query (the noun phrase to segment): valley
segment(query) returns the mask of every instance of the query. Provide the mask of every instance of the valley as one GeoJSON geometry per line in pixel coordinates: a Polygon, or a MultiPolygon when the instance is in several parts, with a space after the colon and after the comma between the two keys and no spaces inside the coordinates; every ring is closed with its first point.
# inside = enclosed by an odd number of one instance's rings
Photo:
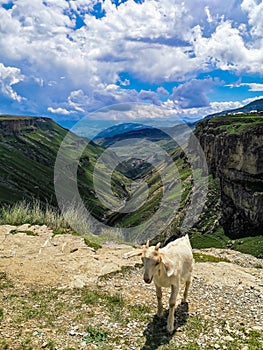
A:
{"type": "MultiPolygon", "coordinates": [[[[237,114],[229,114],[204,119],[196,124],[178,125],[172,128],[160,130],[154,128],[132,127],[113,128],[93,141],[76,135],[61,127],[49,118],[31,117],[0,116],[0,152],[1,156],[0,201],[3,207],[10,206],[22,201],[32,203],[36,200],[44,210],[46,204],[56,209],[58,205],[54,185],[54,169],[58,152],[66,135],[68,139],[67,150],[68,157],[60,173],[68,179],[66,190],[68,198],[74,203],[74,190],[77,186],[81,198],[86,207],[98,221],[109,227],[124,232],[131,228],[128,234],[121,234],[123,239],[130,242],[143,243],[149,237],[153,244],[158,241],[164,242],[171,236],[178,237],[183,234],[181,227],[188,220],[195,222],[188,230],[193,244],[196,248],[208,248],[212,246],[223,248],[228,247],[252,254],[258,257],[263,257],[262,239],[263,215],[263,172],[262,168],[263,150],[263,118],[260,112],[237,114]],[[98,188],[94,188],[94,172],[98,160],[108,147],[109,162],[118,165],[111,174],[110,166],[104,166],[96,172],[98,188]],[[203,170],[194,149],[194,138],[198,140],[203,149],[208,168],[208,175],[202,174],[203,170]],[[129,147],[135,143],[144,150],[143,159],[136,154],[125,153],[126,148],[122,146],[125,141],[129,147]],[[196,193],[206,200],[195,200],[195,210],[191,204],[196,193]],[[135,207],[131,210],[126,210],[135,198],[135,207]],[[112,177],[108,186],[105,182],[105,175],[112,177]],[[74,178],[74,167],[77,161],[77,179],[74,178]],[[83,149],[80,158],[76,158],[79,149],[83,149]],[[164,153],[156,153],[157,148],[163,149],[164,153]],[[195,174],[192,167],[194,161],[197,169],[195,174]],[[181,142],[189,137],[189,142],[181,142]],[[139,200],[144,199],[143,205],[139,200]]],[[[55,183],[60,183],[60,179],[55,177],[55,183]]],[[[96,233],[102,233],[94,228],[96,233]]]]}

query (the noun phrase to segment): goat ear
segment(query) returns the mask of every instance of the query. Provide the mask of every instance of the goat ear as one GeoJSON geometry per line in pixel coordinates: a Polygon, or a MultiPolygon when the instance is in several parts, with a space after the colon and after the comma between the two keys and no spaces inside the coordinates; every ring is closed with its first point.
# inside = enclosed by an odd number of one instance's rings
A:
{"type": "Polygon", "coordinates": [[[145,246],[145,248],[149,248],[150,244],[148,239],[145,246]]]}
{"type": "Polygon", "coordinates": [[[167,273],[167,277],[171,277],[174,274],[175,270],[175,265],[173,261],[166,256],[167,255],[162,254],[161,257],[161,259],[165,267],[166,273],[167,273]]]}
{"type": "Polygon", "coordinates": [[[137,250],[139,251],[132,251],[124,254],[123,257],[123,258],[127,259],[135,256],[139,256],[142,255],[143,251],[141,250],[137,250]]]}
{"type": "Polygon", "coordinates": [[[155,247],[155,250],[158,251],[161,245],[160,241],[155,247]]]}

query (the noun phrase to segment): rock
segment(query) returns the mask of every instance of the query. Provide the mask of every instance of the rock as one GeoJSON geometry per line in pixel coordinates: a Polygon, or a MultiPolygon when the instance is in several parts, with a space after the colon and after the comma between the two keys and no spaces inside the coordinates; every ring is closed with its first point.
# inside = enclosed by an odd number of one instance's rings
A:
{"type": "Polygon", "coordinates": [[[70,248],[70,253],[74,253],[74,252],[78,251],[78,248],[72,248],[71,250],[70,248]]]}
{"type": "Polygon", "coordinates": [[[231,336],[229,335],[228,335],[224,337],[225,340],[231,342],[235,339],[231,336]]]}
{"type": "MultiPolygon", "coordinates": [[[[237,132],[227,132],[230,125],[229,118],[215,121],[212,118],[203,120],[197,124],[195,135],[198,139],[204,151],[209,171],[213,175],[220,178],[221,195],[222,203],[222,218],[221,223],[230,237],[235,238],[240,237],[241,233],[247,234],[248,231],[252,232],[257,229],[260,230],[263,224],[263,202],[262,179],[263,166],[262,157],[263,133],[263,123],[254,123],[248,119],[244,121],[241,129],[237,132]],[[243,127],[246,122],[247,127],[243,127]]],[[[195,141],[193,137],[190,141],[190,149],[194,147],[195,141]]]]}

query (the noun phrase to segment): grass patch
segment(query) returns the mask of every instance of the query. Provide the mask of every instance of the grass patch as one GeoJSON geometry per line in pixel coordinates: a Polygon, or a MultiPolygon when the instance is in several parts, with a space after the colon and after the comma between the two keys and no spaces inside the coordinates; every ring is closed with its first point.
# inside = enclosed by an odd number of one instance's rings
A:
{"type": "Polygon", "coordinates": [[[211,233],[193,233],[190,238],[191,244],[193,248],[200,249],[204,249],[213,247],[216,248],[227,248],[227,244],[229,240],[229,239],[224,233],[223,229],[210,234],[211,233]]]}
{"type": "Polygon", "coordinates": [[[86,334],[83,338],[87,345],[88,344],[94,343],[97,344],[101,344],[107,341],[108,336],[108,332],[107,332],[104,330],[96,328],[90,325],[88,325],[86,329],[86,334]]]}
{"type": "Polygon", "coordinates": [[[9,346],[8,342],[4,339],[0,338],[0,349],[3,350],[11,349],[9,346]]]}
{"type": "Polygon", "coordinates": [[[139,321],[145,321],[149,320],[151,312],[151,308],[145,305],[137,304],[135,305],[129,305],[127,306],[129,314],[128,319],[135,319],[139,321]]]}
{"type": "Polygon", "coordinates": [[[36,200],[31,201],[33,202],[21,201],[14,203],[16,204],[3,206],[0,210],[0,225],[7,224],[17,226],[22,225],[26,223],[32,225],[45,225],[54,230],[57,234],[61,234],[68,230],[72,232],[71,228],[69,224],[70,222],[75,227],[78,232],[90,232],[89,228],[90,226],[85,214],[82,209],[77,206],[72,205],[71,207],[67,207],[64,211],[63,209],[63,216],[59,210],[59,209],[47,204],[43,205],[40,201],[36,200]]]}
{"type": "Polygon", "coordinates": [[[208,254],[198,253],[194,252],[193,254],[195,262],[212,262],[216,263],[221,262],[231,262],[226,258],[216,257],[208,254]]]}
{"type": "Polygon", "coordinates": [[[97,250],[101,248],[102,246],[100,244],[95,242],[91,240],[87,237],[86,236],[82,236],[86,245],[87,246],[95,250],[97,250]]]}
{"type": "Polygon", "coordinates": [[[28,337],[22,340],[21,349],[24,350],[34,350],[33,345],[32,347],[32,342],[31,338],[28,337]]]}
{"type": "Polygon", "coordinates": [[[20,311],[16,317],[15,322],[20,323],[32,320],[40,321],[44,325],[54,326],[53,325],[57,318],[63,310],[69,310],[70,306],[65,302],[61,301],[57,301],[59,294],[62,294],[64,292],[54,289],[49,289],[45,290],[31,290],[27,295],[22,298],[17,295],[13,295],[10,297],[20,311]]]}
{"type": "Polygon", "coordinates": [[[231,249],[238,251],[242,253],[249,254],[254,256],[258,258],[263,258],[263,236],[244,237],[232,240],[224,234],[223,228],[219,227],[215,232],[211,233],[204,233],[204,234],[196,232],[190,236],[190,240],[193,248],[200,249],[212,248],[231,249]]]}
{"type": "Polygon", "coordinates": [[[246,237],[233,240],[233,244],[230,248],[239,251],[242,253],[250,254],[258,258],[263,258],[263,237],[262,235],[260,236],[250,237],[246,237]]]}
{"type": "Polygon", "coordinates": [[[93,304],[103,302],[105,305],[110,311],[116,307],[116,306],[123,307],[124,305],[124,301],[121,295],[119,294],[112,295],[98,291],[85,288],[85,289],[82,290],[82,293],[81,298],[84,303],[89,304],[93,304]]]}
{"type": "Polygon", "coordinates": [[[7,276],[6,272],[0,272],[0,290],[6,289],[7,288],[11,288],[13,287],[13,283],[7,278],[7,276]]]}
{"type": "Polygon", "coordinates": [[[111,320],[115,322],[126,323],[131,319],[135,319],[143,322],[149,320],[150,315],[152,311],[150,307],[146,305],[137,304],[133,305],[127,304],[124,300],[121,294],[117,294],[111,295],[104,293],[100,291],[96,291],[87,289],[83,289],[81,299],[83,303],[90,305],[98,305],[102,306],[108,310],[111,320]]]}
{"type": "Polygon", "coordinates": [[[193,316],[189,317],[187,322],[185,325],[185,331],[187,336],[188,334],[189,339],[198,339],[201,333],[202,334],[210,333],[212,326],[210,323],[210,322],[200,315],[191,315],[193,316]]]}
{"type": "Polygon", "coordinates": [[[35,224],[40,225],[46,225],[52,228],[57,229],[59,228],[70,227],[64,217],[60,214],[58,210],[48,205],[44,207],[39,201],[35,200],[31,204],[25,201],[21,201],[14,204],[2,207],[0,211],[0,224],[19,225],[26,223],[33,225],[35,224]]]}
{"type": "Polygon", "coordinates": [[[243,336],[233,337],[233,341],[223,341],[219,342],[218,341],[219,345],[224,346],[225,349],[238,350],[242,349],[257,350],[262,349],[263,338],[263,334],[257,331],[251,330],[247,333],[245,329],[241,330],[243,332],[243,336]]]}
{"type": "Polygon", "coordinates": [[[10,233],[11,234],[25,233],[26,235],[31,236],[39,236],[38,233],[33,231],[27,230],[19,231],[21,230],[13,229],[15,230],[11,230],[10,233]]]}

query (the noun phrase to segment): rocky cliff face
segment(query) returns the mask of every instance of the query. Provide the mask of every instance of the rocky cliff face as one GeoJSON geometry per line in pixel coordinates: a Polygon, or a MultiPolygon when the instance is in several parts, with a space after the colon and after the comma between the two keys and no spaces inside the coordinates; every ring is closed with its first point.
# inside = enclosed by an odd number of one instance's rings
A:
{"type": "Polygon", "coordinates": [[[261,234],[263,233],[263,116],[228,116],[226,117],[218,117],[202,121],[197,126],[196,131],[196,135],[200,142],[206,157],[209,170],[213,175],[220,178],[221,190],[222,212],[222,224],[226,232],[231,237],[236,237],[261,234]]]}
{"type": "Polygon", "coordinates": [[[49,118],[29,117],[16,117],[0,115],[0,131],[2,136],[8,136],[16,134],[21,134],[25,132],[30,132],[35,130],[39,125],[39,124],[43,124],[51,120],[49,118]]]}

